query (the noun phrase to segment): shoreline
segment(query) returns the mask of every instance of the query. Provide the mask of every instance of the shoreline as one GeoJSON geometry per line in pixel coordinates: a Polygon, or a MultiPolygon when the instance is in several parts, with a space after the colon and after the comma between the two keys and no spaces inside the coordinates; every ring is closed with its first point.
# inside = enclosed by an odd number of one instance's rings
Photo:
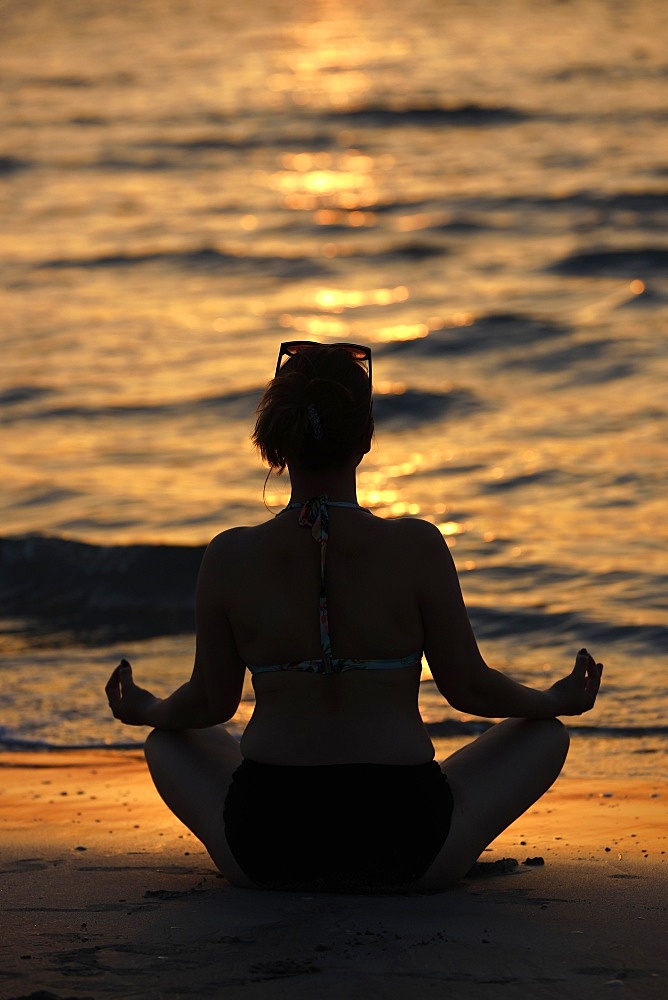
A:
{"type": "Polygon", "coordinates": [[[658,999],[668,988],[664,922],[668,906],[668,835],[665,791],[658,780],[560,778],[547,795],[503,833],[481,857],[482,866],[450,891],[429,895],[383,896],[313,895],[233,889],[216,871],[200,844],[167,810],[152,786],[141,753],[124,750],[0,754],[0,867],[1,879],[0,998],[7,1000],[49,992],[55,997],[208,997],[224,989],[226,998],[288,997],[380,996],[402,1000],[452,986],[458,997],[486,997],[502,983],[505,997],[590,997],[623,990],[624,995],[658,999]],[[513,857],[519,864],[507,871],[494,862],[513,857]],[[543,857],[544,865],[524,865],[525,859],[543,857]]]}

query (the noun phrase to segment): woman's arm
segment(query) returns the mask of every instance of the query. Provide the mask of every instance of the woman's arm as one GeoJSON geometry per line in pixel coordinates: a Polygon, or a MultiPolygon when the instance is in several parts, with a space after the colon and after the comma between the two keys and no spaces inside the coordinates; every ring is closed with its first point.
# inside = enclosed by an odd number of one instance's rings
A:
{"type": "Polygon", "coordinates": [[[227,532],[213,540],[205,552],[198,578],[196,596],[196,630],[197,636],[195,662],[190,680],[164,699],[158,698],[134,683],[130,664],[124,659],[114,671],[105,689],[114,716],[128,725],[145,725],[160,729],[177,730],[208,727],[227,721],[235,714],[241,698],[245,666],[238,654],[223,602],[223,583],[227,532]]]}
{"type": "Polygon", "coordinates": [[[578,654],[572,672],[543,692],[519,683],[507,675],[488,666],[479,651],[464,603],[455,567],[449,551],[438,529],[427,522],[419,522],[426,526],[421,541],[421,604],[425,641],[425,654],[437,687],[454,708],[467,713],[495,718],[506,717],[541,718],[582,714],[593,707],[597,695],[603,668],[583,649],[578,654]]]}

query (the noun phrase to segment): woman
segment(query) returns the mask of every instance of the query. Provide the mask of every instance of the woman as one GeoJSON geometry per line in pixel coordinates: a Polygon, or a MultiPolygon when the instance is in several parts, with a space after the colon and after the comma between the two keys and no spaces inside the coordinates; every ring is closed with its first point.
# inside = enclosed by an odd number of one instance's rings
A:
{"type": "Polygon", "coordinates": [[[371,351],[360,346],[295,343],[281,345],[276,372],[260,403],[253,441],[272,470],[289,470],[293,498],[283,512],[261,525],[227,530],[211,541],[202,563],[196,595],[197,643],[192,679],[164,700],[135,685],[127,660],[118,665],[105,688],[114,716],[126,724],[152,726],[145,753],[154,784],[169,807],[204,844],[216,865],[232,884],[249,887],[342,891],[438,890],[462,878],[485,847],[549,788],[564,765],[569,736],[557,716],[578,715],[593,708],[603,669],[582,649],[571,672],[544,692],[522,685],[486,665],[476,645],[450,554],[437,527],[423,520],[378,518],[356,503],[356,469],[372,442],[371,351]],[[439,765],[417,708],[422,652],[441,694],[460,712],[505,719],[439,765]],[[239,744],[222,726],[238,709],[246,666],[252,673],[257,704],[239,744]]]}

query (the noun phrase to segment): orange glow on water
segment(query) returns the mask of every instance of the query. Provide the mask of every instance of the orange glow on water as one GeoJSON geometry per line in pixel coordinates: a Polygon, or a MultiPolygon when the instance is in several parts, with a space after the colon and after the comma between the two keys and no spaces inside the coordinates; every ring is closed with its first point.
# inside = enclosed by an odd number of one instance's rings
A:
{"type": "MultiPolygon", "coordinates": [[[[406,384],[400,381],[392,381],[384,380],[376,383],[374,390],[375,394],[380,395],[403,395],[406,391],[406,384]]],[[[414,471],[414,466],[410,465],[411,471],[414,471]]]]}
{"type": "Polygon", "coordinates": [[[315,212],[313,218],[317,225],[331,225],[340,224],[345,217],[342,212],[330,209],[320,209],[315,212]]]}
{"type": "Polygon", "coordinates": [[[325,169],[331,167],[333,161],[331,153],[326,152],[302,152],[294,154],[286,153],[281,156],[281,164],[287,169],[292,169],[301,172],[307,172],[314,169],[325,169]]]}
{"type": "Polygon", "coordinates": [[[376,224],[376,215],[372,212],[365,212],[358,210],[349,211],[330,209],[319,209],[314,214],[313,218],[317,225],[325,226],[330,225],[346,225],[354,228],[365,227],[370,227],[376,224]]]}
{"type": "Polygon", "coordinates": [[[423,323],[416,323],[414,324],[399,324],[382,328],[377,332],[376,339],[381,342],[404,341],[410,341],[427,337],[429,333],[429,329],[427,325],[423,323]]]}
{"type": "Polygon", "coordinates": [[[373,225],[375,221],[375,216],[371,213],[367,213],[357,210],[350,213],[347,220],[349,225],[357,228],[360,227],[373,225]]]}
{"type": "Polygon", "coordinates": [[[427,323],[429,330],[433,331],[443,329],[459,328],[473,325],[475,321],[475,317],[473,313],[466,311],[457,311],[445,317],[441,316],[433,316],[428,318],[427,323]]]}

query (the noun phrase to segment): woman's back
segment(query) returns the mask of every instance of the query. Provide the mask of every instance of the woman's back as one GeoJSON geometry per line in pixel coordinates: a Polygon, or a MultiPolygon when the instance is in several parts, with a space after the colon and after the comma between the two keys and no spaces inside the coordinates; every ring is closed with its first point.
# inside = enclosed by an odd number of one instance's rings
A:
{"type": "Polygon", "coordinates": [[[414,763],[432,759],[433,747],[423,727],[417,707],[423,634],[419,600],[420,575],[419,548],[420,521],[384,521],[361,509],[329,507],[330,529],[326,559],[325,582],[332,657],[363,661],[358,665],[334,676],[277,667],[322,658],[319,609],[320,579],[320,547],[308,527],[299,526],[300,510],[289,509],[275,519],[257,527],[241,529],[225,534],[220,557],[223,603],[241,659],[258,670],[253,679],[257,706],[242,741],[243,754],[257,760],[286,764],[359,762],[414,763]],[[393,669],[378,669],[378,660],[393,661],[393,669]],[[398,666],[400,658],[409,658],[410,666],[398,666]]]}

